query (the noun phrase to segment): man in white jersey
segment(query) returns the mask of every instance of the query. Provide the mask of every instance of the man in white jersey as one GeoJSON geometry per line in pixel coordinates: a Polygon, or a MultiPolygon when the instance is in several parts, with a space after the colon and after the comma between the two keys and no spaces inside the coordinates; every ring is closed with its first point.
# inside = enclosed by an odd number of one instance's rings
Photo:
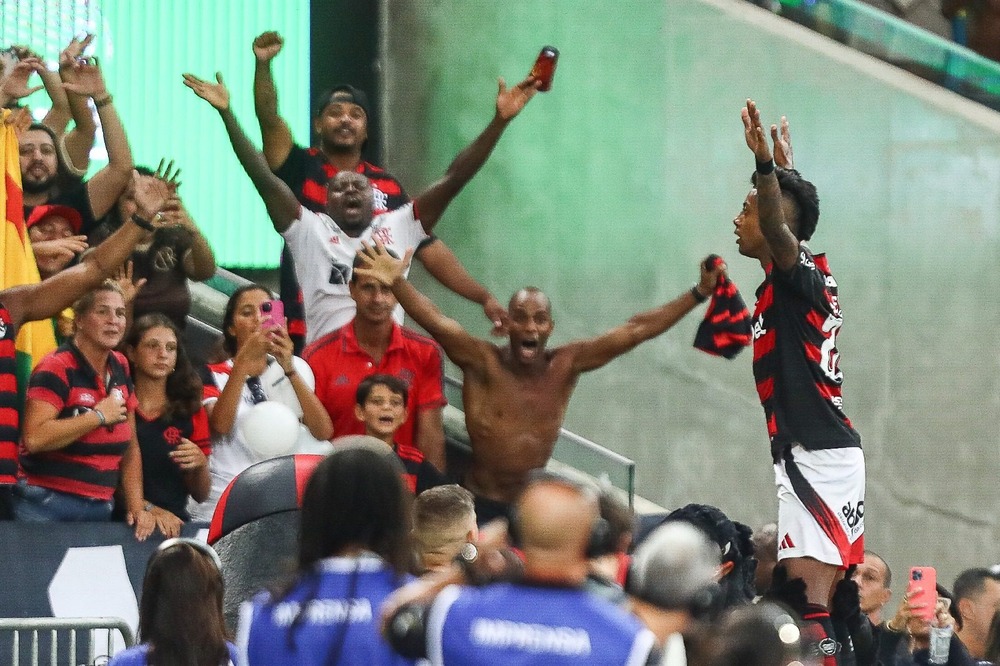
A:
{"type": "MultiPolygon", "coordinates": [[[[219,111],[238,159],[263,199],[275,230],[283,235],[291,250],[303,296],[307,330],[307,344],[343,326],[353,319],[355,310],[348,288],[353,258],[362,241],[379,241],[401,256],[425,239],[452,200],[486,161],[506,127],[536,93],[538,82],[530,76],[509,90],[500,78],[494,117],[479,136],[454,158],[443,176],[402,208],[374,217],[371,185],[362,174],[341,171],[328,184],[327,215],[314,213],[301,206],[293,191],[271,171],[262,153],[253,146],[236,120],[229,106],[229,93],[218,74],[215,84],[185,73],[184,83],[219,111]]],[[[402,323],[402,309],[395,314],[402,323]]]]}

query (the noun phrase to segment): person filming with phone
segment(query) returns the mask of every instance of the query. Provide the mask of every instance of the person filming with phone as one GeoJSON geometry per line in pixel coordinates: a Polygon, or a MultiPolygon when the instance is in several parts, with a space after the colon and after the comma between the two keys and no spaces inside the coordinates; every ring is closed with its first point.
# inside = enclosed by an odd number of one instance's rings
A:
{"type": "Polygon", "coordinates": [[[202,379],[204,384],[203,400],[212,434],[212,453],[209,459],[211,486],[207,499],[201,503],[190,501],[188,508],[192,521],[209,522],[222,493],[234,477],[253,464],[266,458],[247,439],[239,423],[255,406],[270,400],[279,400],[295,412],[301,413],[301,421],[316,440],[329,440],[333,434],[332,422],[310,386],[312,375],[307,364],[292,353],[293,345],[288,335],[280,305],[265,288],[251,283],[235,291],[226,306],[223,321],[223,347],[230,357],[224,361],[206,366],[202,379]]]}

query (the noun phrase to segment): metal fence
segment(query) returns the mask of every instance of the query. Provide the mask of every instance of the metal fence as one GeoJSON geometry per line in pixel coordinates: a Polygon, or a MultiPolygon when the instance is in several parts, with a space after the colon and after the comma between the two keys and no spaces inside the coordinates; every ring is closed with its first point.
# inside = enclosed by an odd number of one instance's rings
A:
{"type": "Polygon", "coordinates": [[[0,618],[0,644],[10,645],[10,661],[0,658],[0,662],[18,666],[22,664],[56,666],[101,666],[108,663],[115,652],[115,632],[119,633],[126,648],[134,645],[134,636],[131,628],[123,619],[114,617],[76,618],[40,618],[0,618]],[[78,652],[85,656],[82,662],[78,657],[78,652]],[[98,636],[101,631],[106,632],[106,637],[98,636]]]}

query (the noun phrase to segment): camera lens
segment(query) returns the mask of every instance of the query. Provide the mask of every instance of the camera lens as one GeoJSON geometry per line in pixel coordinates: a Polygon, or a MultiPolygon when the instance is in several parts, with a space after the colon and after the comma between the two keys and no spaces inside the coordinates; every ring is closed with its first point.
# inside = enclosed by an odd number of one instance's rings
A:
{"type": "Polygon", "coordinates": [[[261,311],[265,313],[270,313],[272,309],[272,303],[268,301],[261,304],[261,311]]]}

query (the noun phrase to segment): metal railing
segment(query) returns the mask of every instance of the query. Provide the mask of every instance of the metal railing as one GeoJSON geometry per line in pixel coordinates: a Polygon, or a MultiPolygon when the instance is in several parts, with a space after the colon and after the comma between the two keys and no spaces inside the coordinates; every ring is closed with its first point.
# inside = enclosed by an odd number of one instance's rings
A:
{"type": "Polygon", "coordinates": [[[89,632],[84,647],[87,655],[85,663],[89,666],[108,662],[115,652],[115,632],[120,633],[126,649],[134,644],[134,636],[131,628],[123,619],[115,617],[95,617],[91,618],[0,618],[0,635],[10,632],[11,658],[8,663],[12,666],[21,666],[21,644],[22,632],[31,635],[27,645],[29,653],[28,662],[31,666],[40,666],[40,652],[49,652],[48,666],[56,666],[61,663],[76,666],[80,663],[76,657],[81,642],[78,638],[78,632],[89,632]],[[98,636],[97,631],[107,631],[105,651],[97,655],[98,636]],[[60,663],[60,631],[69,634],[63,650],[65,660],[60,663]],[[46,632],[48,636],[47,645],[43,645],[46,632]]]}
{"type": "Polygon", "coordinates": [[[856,0],[774,0],[771,4],[774,12],[855,49],[901,68],[993,109],[1000,110],[1000,64],[982,56],[959,44],[940,37],[906,21],[856,0]]]}

